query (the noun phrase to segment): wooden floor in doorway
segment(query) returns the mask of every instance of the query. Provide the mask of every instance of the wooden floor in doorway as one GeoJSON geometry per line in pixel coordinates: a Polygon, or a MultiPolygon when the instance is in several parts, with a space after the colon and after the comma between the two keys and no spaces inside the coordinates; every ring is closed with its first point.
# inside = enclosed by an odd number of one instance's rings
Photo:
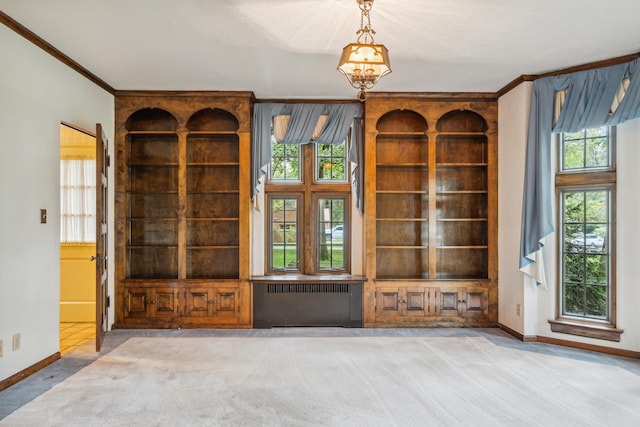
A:
{"type": "Polygon", "coordinates": [[[60,351],[63,356],[67,353],[88,342],[95,339],[95,323],[89,322],[85,323],[60,323],[60,351]]]}

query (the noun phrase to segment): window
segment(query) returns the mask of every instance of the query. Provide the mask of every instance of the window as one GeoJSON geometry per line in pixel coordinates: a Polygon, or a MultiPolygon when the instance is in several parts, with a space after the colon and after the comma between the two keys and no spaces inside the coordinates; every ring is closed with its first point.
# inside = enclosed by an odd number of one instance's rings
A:
{"type": "Polygon", "coordinates": [[[267,248],[267,269],[269,273],[321,274],[336,272],[349,273],[349,223],[351,186],[349,180],[347,153],[347,141],[331,145],[308,144],[304,145],[284,144],[272,137],[272,159],[266,184],[268,241],[267,248]]]}
{"type": "Polygon", "coordinates": [[[62,243],[95,243],[96,234],[95,230],[96,222],[95,210],[96,206],[95,198],[96,186],[95,182],[96,176],[96,160],[60,160],[60,193],[61,215],[60,239],[62,243]]]}
{"type": "MultiPolygon", "coordinates": [[[[556,177],[556,187],[558,192],[559,238],[559,301],[558,320],[576,321],[614,327],[615,323],[614,301],[615,295],[614,269],[615,263],[614,229],[615,201],[615,168],[613,155],[615,128],[602,127],[571,133],[560,134],[559,172],[556,177]]],[[[579,335],[594,336],[581,329],[579,335]]]]}

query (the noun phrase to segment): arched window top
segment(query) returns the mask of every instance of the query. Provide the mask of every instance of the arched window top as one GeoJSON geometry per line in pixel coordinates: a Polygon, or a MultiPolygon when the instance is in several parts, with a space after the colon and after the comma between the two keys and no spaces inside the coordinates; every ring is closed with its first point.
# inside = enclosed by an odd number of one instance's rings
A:
{"type": "Polygon", "coordinates": [[[455,110],[444,114],[438,121],[436,125],[437,132],[486,132],[488,128],[487,121],[479,114],[469,110],[455,110]]]}
{"type": "Polygon", "coordinates": [[[146,108],[138,111],[132,114],[126,121],[125,126],[128,131],[177,131],[177,120],[172,114],[162,109],[156,108],[146,108]]]}
{"type": "Polygon", "coordinates": [[[188,119],[187,128],[191,131],[237,131],[239,128],[239,123],[236,117],[228,111],[216,108],[206,108],[195,113],[188,119]]]}
{"type": "Polygon", "coordinates": [[[387,113],[378,120],[376,128],[379,132],[426,132],[428,125],[424,117],[416,112],[409,110],[395,110],[387,113]]]}

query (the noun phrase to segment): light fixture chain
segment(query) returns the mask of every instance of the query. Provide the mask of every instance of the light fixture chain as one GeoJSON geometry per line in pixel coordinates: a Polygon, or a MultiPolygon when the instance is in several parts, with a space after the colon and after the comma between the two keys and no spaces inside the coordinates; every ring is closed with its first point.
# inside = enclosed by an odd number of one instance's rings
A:
{"type": "Polygon", "coordinates": [[[357,41],[359,43],[363,42],[365,44],[375,44],[373,36],[376,32],[371,28],[370,17],[370,13],[372,6],[373,0],[359,0],[358,4],[361,11],[361,17],[360,28],[357,32],[358,36],[357,41]],[[366,27],[364,24],[364,19],[366,16],[367,22],[366,27]],[[360,40],[363,38],[364,36],[364,40],[360,40]]]}

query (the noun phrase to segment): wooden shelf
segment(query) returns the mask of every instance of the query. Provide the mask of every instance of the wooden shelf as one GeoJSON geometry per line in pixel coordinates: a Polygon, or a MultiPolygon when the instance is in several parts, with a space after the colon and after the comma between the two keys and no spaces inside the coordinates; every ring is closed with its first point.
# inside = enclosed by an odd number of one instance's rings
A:
{"type": "Polygon", "coordinates": [[[236,162],[219,163],[205,162],[189,162],[188,164],[187,162],[187,167],[192,166],[217,167],[238,167],[240,163],[236,162]]]}
{"type": "Polygon", "coordinates": [[[464,167],[485,167],[489,165],[486,163],[436,163],[437,166],[441,168],[445,168],[464,167]]]}
{"type": "Polygon", "coordinates": [[[175,136],[177,132],[173,131],[161,131],[163,130],[155,131],[149,131],[143,130],[139,131],[131,130],[127,132],[130,135],[160,135],[175,136]]]}
{"type": "Polygon", "coordinates": [[[429,247],[424,245],[420,246],[406,245],[397,245],[393,246],[387,245],[377,245],[376,248],[379,249],[426,249],[429,247]]]}
{"type": "Polygon", "coordinates": [[[392,164],[384,163],[378,163],[375,165],[379,168],[403,168],[407,167],[426,168],[428,167],[428,163],[424,162],[422,163],[411,162],[407,163],[396,163],[392,164]]]}
{"type": "Polygon", "coordinates": [[[237,135],[237,131],[233,130],[223,131],[222,130],[218,131],[194,131],[192,130],[188,132],[188,135],[201,136],[211,136],[224,135],[222,136],[229,135],[237,135]]]}
{"type": "Polygon", "coordinates": [[[116,96],[116,163],[127,166],[117,170],[116,202],[116,324],[120,327],[249,327],[251,322],[250,310],[249,265],[240,265],[240,259],[249,260],[249,176],[243,171],[249,167],[251,102],[248,92],[236,95],[229,92],[222,95],[210,94],[167,96],[138,94],[116,96]]]}
{"type": "Polygon", "coordinates": [[[426,131],[422,132],[399,131],[395,132],[387,131],[378,131],[377,134],[379,136],[424,136],[428,135],[426,131]]]}
{"type": "Polygon", "coordinates": [[[367,276],[373,279],[365,288],[365,301],[375,301],[375,307],[369,307],[364,325],[438,323],[477,322],[483,324],[497,321],[496,247],[488,244],[496,241],[497,233],[496,221],[495,138],[497,127],[497,104],[493,101],[456,101],[412,98],[411,102],[403,98],[372,96],[367,102],[365,126],[377,132],[367,132],[367,177],[376,177],[374,183],[370,178],[365,203],[374,208],[367,211],[367,237],[375,240],[374,250],[368,252],[367,276]]]}

